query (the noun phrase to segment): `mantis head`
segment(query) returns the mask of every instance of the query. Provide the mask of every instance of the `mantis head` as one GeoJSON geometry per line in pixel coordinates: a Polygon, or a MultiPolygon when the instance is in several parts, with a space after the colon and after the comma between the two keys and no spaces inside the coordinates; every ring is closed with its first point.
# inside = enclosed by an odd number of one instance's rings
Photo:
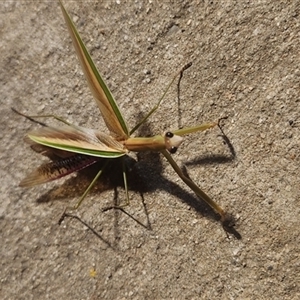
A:
{"type": "Polygon", "coordinates": [[[166,132],[164,135],[166,149],[172,154],[174,154],[177,150],[180,145],[183,141],[183,139],[182,137],[171,132],[166,132]]]}

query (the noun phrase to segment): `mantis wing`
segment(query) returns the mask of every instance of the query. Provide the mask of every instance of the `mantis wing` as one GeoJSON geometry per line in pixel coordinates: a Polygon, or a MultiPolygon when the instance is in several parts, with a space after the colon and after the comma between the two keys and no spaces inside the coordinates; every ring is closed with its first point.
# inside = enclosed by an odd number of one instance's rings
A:
{"type": "Polygon", "coordinates": [[[29,174],[18,184],[22,187],[31,187],[40,184],[52,181],[87,167],[99,161],[99,158],[85,155],[78,154],[74,154],[70,156],[63,158],[55,158],[55,160],[51,162],[45,163],[29,174]]]}
{"type": "Polygon", "coordinates": [[[125,121],[122,116],[118,107],[109,89],[102,78],[95,65],[79,34],[75,26],[67,12],[64,7],[61,1],[59,1],[61,6],[62,11],[77,54],[84,72],[90,88],[100,110],[103,118],[111,134],[119,140],[123,140],[129,137],[128,129],[125,121]]]}
{"type": "Polygon", "coordinates": [[[122,143],[118,142],[110,136],[96,131],[94,130],[81,127],[76,127],[67,126],[59,128],[44,127],[32,132],[28,133],[26,141],[32,144],[36,143],[45,146],[74,153],[87,155],[96,157],[109,158],[116,158],[125,155],[127,152],[122,143]]]}

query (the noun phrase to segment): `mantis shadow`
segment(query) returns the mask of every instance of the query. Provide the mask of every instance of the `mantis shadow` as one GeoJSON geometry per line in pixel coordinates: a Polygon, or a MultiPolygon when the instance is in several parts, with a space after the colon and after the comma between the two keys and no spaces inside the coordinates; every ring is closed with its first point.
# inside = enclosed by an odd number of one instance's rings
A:
{"type": "MultiPolygon", "coordinates": [[[[125,161],[127,172],[128,189],[138,193],[142,200],[143,209],[147,220],[145,224],[126,211],[125,207],[118,208],[128,216],[142,226],[151,230],[151,224],[144,197],[144,193],[150,193],[157,190],[164,190],[175,196],[188,205],[200,214],[213,220],[218,221],[220,217],[203,201],[194,195],[173,182],[162,176],[163,167],[160,152],[139,152],[137,155],[137,161],[129,156],[125,156],[125,161]]],[[[83,186],[89,184],[103,166],[106,159],[100,159],[97,163],[89,167],[78,172],[77,176],[67,180],[59,187],[51,190],[41,196],[37,201],[39,203],[79,196],[84,189],[83,186]]],[[[114,189],[114,207],[119,206],[122,202],[119,197],[118,187],[124,188],[121,157],[118,159],[110,159],[109,168],[106,168],[98,181],[90,192],[92,194],[98,194],[108,190],[114,189]]],[[[232,154],[233,147],[229,148],[231,156],[221,155],[212,155],[200,157],[191,161],[185,162],[185,165],[227,163],[232,161],[236,158],[232,154]]],[[[151,135],[151,124],[145,122],[139,129],[140,136],[144,136],[151,135]]],[[[232,233],[238,238],[240,238],[239,233],[232,233]]],[[[67,217],[80,218],[69,214],[67,217]]]]}

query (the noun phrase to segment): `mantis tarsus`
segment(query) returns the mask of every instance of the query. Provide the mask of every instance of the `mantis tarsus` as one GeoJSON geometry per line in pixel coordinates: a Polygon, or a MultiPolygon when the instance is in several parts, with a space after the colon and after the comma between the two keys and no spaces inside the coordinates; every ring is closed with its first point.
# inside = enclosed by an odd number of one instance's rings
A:
{"type": "MultiPolygon", "coordinates": [[[[192,127],[169,131],[162,135],[158,135],[151,137],[133,137],[131,136],[158,108],[165,94],[174,81],[176,76],[168,86],[165,93],[159,100],[157,104],[132,130],[128,130],[126,123],[109,89],[102,78],[96,67],[75,26],[60,0],[59,1],[62,11],[78,57],[93,95],[108,129],[110,134],[103,133],[97,130],[85,128],[70,124],[57,117],[53,116],[66,124],[58,128],[44,126],[44,127],[28,133],[25,139],[31,146],[33,150],[50,158],[52,162],[43,164],[21,181],[20,186],[28,187],[54,180],[86,167],[97,162],[101,158],[107,159],[107,161],[98,173],[74,207],[74,209],[78,208],[87,194],[90,190],[95,182],[101,175],[105,167],[109,162],[112,159],[124,156],[130,151],[157,151],[163,154],[175,171],[188,186],[217,213],[220,215],[222,224],[228,226],[228,219],[224,210],[205,193],[188,177],[183,173],[181,169],[172,158],[171,154],[176,152],[177,149],[182,142],[182,136],[188,134],[212,128],[219,124],[217,122],[204,124],[192,127]]],[[[126,194],[127,204],[129,201],[127,183],[125,168],[123,168],[124,185],[126,194]]],[[[183,69],[180,74],[182,75],[183,69]]]]}

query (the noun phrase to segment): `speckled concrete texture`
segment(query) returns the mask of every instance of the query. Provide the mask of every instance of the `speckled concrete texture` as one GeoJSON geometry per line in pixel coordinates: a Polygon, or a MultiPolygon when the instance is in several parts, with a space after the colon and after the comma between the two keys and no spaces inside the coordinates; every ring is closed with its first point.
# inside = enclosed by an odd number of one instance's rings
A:
{"type": "MultiPolygon", "coordinates": [[[[11,112],[11,106],[29,115],[56,114],[74,124],[104,130],[104,123],[89,91],[78,62],[57,1],[4,1],[0,5],[0,69],[1,199],[0,204],[1,236],[0,299],[300,299],[299,244],[299,203],[300,55],[300,1],[258,1],[161,1],[64,1],[93,57],[131,128],[158,101],[175,72],[190,61],[194,64],[185,72],[181,84],[180,102],[178,107],[176,84],[170,90],[159,109],[140,130],[139,134],[160,134],[166,130],[208,122],[228,115],[222,126],[235,152],[235,157],[217,129],[187,136],[174,158],[181,166],[186,166],[189,176],[216,201],[236,218],[236,229],[242,238],[227,237],[212,211],[185,186],[165,160],[157,154],[145,153],[134,157],[129,178],[131,203],[125,213],[114,210],[102,212],[104,208],[125,197],[117,162],[87,197],[76,214],[96,231],[98,236],[77,220],[68,218],[59,226],[58,221],[65,206],[75,203],[88,184],[95,168],[55,182],[30,189],[22,189],[17,185],[24,176],[46,159],[30,150],[23,140],[25,133],[39,126],[11,112]]],[[[53,125],[58,123],[49,119],[43,121],[53,125]]]]}

